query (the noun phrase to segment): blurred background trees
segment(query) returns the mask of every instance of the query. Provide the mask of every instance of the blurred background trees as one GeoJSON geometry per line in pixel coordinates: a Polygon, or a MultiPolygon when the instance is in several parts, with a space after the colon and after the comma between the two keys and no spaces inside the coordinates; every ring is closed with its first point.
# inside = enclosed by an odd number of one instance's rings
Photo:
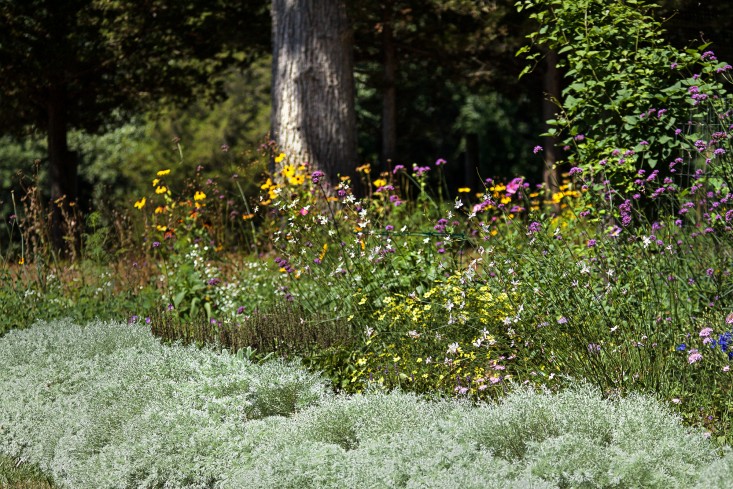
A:
{"type": "MultiPolygon", "coordinates": [[[[172,165],[188,173],[200,164],[213,173],[241,172],[270,133],[272,87],[279,91],[282,74],[272,86],[271,10],[296,5],[262,0],[189,0],[174,3],[169,0],[0,0],[0,173],[2,210],[9,215],[10,188],[20,194],[19,175],[39,175],[47,199],[75,195],[83,208],[102,206],[102,201],[132,203],[155,170],[172,165]]],[[[384,170],[395,164],[424,164],[440,157],[449,160],[451,185],[478,188],[480,179],[523,174],[535,181],[543,180],[544,158],[531,152],[534,145],[544,145],[547,159],[556,159],[550,140],[542,140],[543,124],[554,107],[544,102],[548,93],[562,89],[562,74],[546,61],[525,77],[517,79],[524,63],[514,55],[534,27],[512,0],[351,0],[345,4],[353,37],[357,163],[369,162],[384,170]]],[[[711,46],[721,59],[733,57],[727,38],[731,6],[724,1],[665,0],[656,15],[669,19],[665,24],[670,42],[679,45],[706,40],[719,41],[711,46]]]]}

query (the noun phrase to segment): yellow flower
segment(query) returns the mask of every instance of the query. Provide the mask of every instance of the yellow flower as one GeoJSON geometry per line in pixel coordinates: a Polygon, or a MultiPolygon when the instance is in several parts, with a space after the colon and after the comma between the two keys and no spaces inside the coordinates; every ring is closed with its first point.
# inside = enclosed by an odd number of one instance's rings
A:
{"type": "Polygon", "coordinates": [[[371,168],[370,164],[366,164],[358,167],[356,169],[357,172],[368,174],[371,172],[371,168]]]}
{"type": "Polygon", "coordinates": [[[281,152],[278,156],[274,158],[275,163],[280,163],[286,158],[286,154],[281,152]]]}
{"type": "Polygon", "coordinates": [[[280,173],[285,177],[289,179],[293,177],[295,174],[295,169],[293,165],[287,165],[285,166],[284,166],[280,173]]]}
{"type": "Polygon", "coordinates": [[[266,190],[273,186],[272,180],[269,177],[266,182],[260,187],[262,190],[266,190]]]}
{"type": "Polygon", "coordinates": [[[161,170],[157,172],[157,176],[164,176],[170,174],[171,170],[169,169],[164,169],[166,170],[161,170]]]}
{"type": "Polygon", "coordinates": [[[159,184],[160,180],[161,179],[156,178],[152,180],[152,186],[155,187],[159,184]]]}
{"type": "Polygon", "coordinates": [[[156,194],[162,194],[167,192],[168,191],[167,187],[163,186],[158,186],[155,190],[156,194]]]}
{"type": "Polygon", "coordinates": [[[21,257],[18,262],[19,265],[24,265],[25,262],[24,257],[21,257]]]}
{"type": "Polygon", "coordinates": [[[254,214],[245,214],[247,215],[243,215],[242,218],[244,220],[248,220],[254,218],[254,214]]]}
{"type": "Polygon", "coordinates": [[[144,196],[143,198],[138,201],[137,200],[134,204],[134,207],[140,210],[142,210],[146,203],[146,199],[144,196]]]}
{"type": "Polygon", "coordinates": [[[157,224],[156,228],[158,231],[163,232],[167,231],[168,228],[166,226],[158,225],[157,224]]]}
{"type": "Polygon", "coordinates": [[[382,187],[386,185],[387,183],[388,182],[384,179],[377,179],[373,181],[373,185],[376,187],[382,187]]]}
{"type": "Polygon", "coordinates": [[[467,187],[461,187],[463,188],[458,188],[458,192],[461,193],[467,193],[471,192],[471,189],[467,187]]]}
{"type": "Polygon", "coordinates": [[[158,206],[154,211],[155,214],[160,214],[165,212],[165,207],[161,206],[158,206]]]}
{"type": "Polygon", "coordinates": [[[206,194],[205,193],[201,191],[197,191],[194,196],[194,200],[196,201],[205,199],[206,198],[206,194]]]}

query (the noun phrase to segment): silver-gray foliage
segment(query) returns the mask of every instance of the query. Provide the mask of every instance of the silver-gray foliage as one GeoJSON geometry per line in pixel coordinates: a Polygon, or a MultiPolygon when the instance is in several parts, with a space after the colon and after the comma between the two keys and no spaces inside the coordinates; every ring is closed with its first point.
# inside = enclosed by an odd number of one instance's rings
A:
{"type": "Polygon", "coordinates": [[[214,488],[410,488],[695,487],[724,487],[716,482],[723,473],[731,481],[733,455],[718,456],[702,434],[685,429],[677,418],[652,398],[640,396],[605,401],[595,389],[584,385],[556,394],[519,389],[499,404],[479,406],[447,401],[429,402],[410,394],[375,392],[353,397],[333,396],[321,378],[298,367],[277,362],[257,365],[235,356],[191,348],[163,346],[142,327],[115,323],[96,323],[83,327],[63,321],[8,333],[0,342],[0,451],[40,464],[64,488],[151,488],[156,487],[214,488]]]}

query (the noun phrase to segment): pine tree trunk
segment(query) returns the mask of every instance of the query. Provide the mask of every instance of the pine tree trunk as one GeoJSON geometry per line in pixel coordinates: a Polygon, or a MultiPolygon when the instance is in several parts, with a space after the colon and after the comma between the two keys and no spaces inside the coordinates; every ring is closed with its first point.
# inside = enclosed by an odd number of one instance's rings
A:
{"type": "MultiPolygon", "coordinates": [[[[543,120],[555,119],[558,108],[556,102],[561,100],[561,77],[560,72],[557,67],[558,59],[558,54],[554,51],[548,52],[545,60],[546,64],[543,80],[544,97],[543,106],[543,120]]],[[[546,191],[552,194],[557,192],[559,188],[558,172],[555,166],[557,159],[557,138],[550,136],[545,136],[543,141],[545,165],[543,175],[546,191]]],[[[545,132],[551,128],[547,125],[545,125],[545,132]]]]}
{"type": "Polygon", "coordinates": [[[290,161],[310,163],[312,168],[324,171],[333,184],[339,175],[353,176],[356,163],[356,127],[353,70],[353,36],[346,14],[345,5],[342,0],[272,0],[273,51],[272,106],[271,124],[272,137],[282,151],[286,153],[290,161]]]}
{"type": "Polygon", "coordinates": [[[51,230],[51,238],[53,246],[57,251],[61,251],[65,248],[63,239],[64,235],[62,214],[61,209],[77,201],[77,163],[75,158],[68,148],[67,136],[68,130],[66,92],[62,84],[49,87],[47,103],[47,111],[48,119],[47,136],[52,215],[51,230]]]}
{"type": "Polygon", "coordinates": [[[397,59],[394,33],[392,25],[392,3],[385,8],[382,30],[384,64],[383,71],[382,132],[382,163],[387,168],[391,167],[391,160],[395,159],[397,136],[396,86],[397,59]]]}

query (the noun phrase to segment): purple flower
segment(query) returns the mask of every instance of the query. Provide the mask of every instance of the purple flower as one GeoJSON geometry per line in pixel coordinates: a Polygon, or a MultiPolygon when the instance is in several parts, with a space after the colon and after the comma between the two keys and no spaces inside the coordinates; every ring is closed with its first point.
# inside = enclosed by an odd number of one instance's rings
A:
{"type": "Polygon", "coordinates": [[[540,231],[542,226],[540,223],[535,221],[535,222],[530,223],[528,227],[528,234],[532,234],[536,233],[540,231]]]}
{"type": "Polygon", "coordinates": [[[243,314],[245,310],[245,307],[243,306],[239,306],[237,309],[236,313],[239,315],[243,314]]]}
{"type": "Polygon", "coordinates": [[[405,170],[405,169],[404,165],[399,164],[395,166],[393,170],[393,174],[395,174],[399,171],[401,170],[405,170]]]}
{"type": "Polygon", "coordinates": [[[570,169],[569,173],[570,175],[581,174],[583,171],[583,169],[579,167],[574,167],[570,169]]]}
{"type": "Polygon", "coordinates": [[[581,141],[585,140],[585,138],[584,134],[579,134],[574,137],[575,142],[576,141],[581,141]]]}
{"type": "Polygon", "coordinates": [[[152,248],[156,248],[159,247],[161,243],[157,241],[154,241],[152,245],[154,247],[152,248]]]}
{"type": "Polygon", "coordinates": [[[436,160],[435,164],[436,168],[438,166],[444,165],[448,162],[444,159],[440,158],[436,160]]]}
{"type": "Polygon", "coordinates": [[[590,248],[595,246],[597,242],[595,239],[589,239],[587,243],[587,247],[590,248]]]}
{"type": "Polygon", "coordinates": [[[320,178],[324,177],[325,176],[324,172],[317,170],[313,172],[311,176],[312,182],[316,184],[319,183],[320,178]]]}
{"type": "Polygon", "coordinates": [[[538,145],[533,148],[533,153],[536,154],[542,151],[543,151],[543,147],[539,145],[538,145]]]}
{"type": "Polygon", "coordinates": [[[566,324],[568,321],[567,317],[561,316],[557,321],[558,324],[566,324]]]}
{"type": "Polygon", "coordinates": [[[394,226],[392,225],[386,225],[385,228],[386,231],[392,231],[394,230],[394,226]]]}

